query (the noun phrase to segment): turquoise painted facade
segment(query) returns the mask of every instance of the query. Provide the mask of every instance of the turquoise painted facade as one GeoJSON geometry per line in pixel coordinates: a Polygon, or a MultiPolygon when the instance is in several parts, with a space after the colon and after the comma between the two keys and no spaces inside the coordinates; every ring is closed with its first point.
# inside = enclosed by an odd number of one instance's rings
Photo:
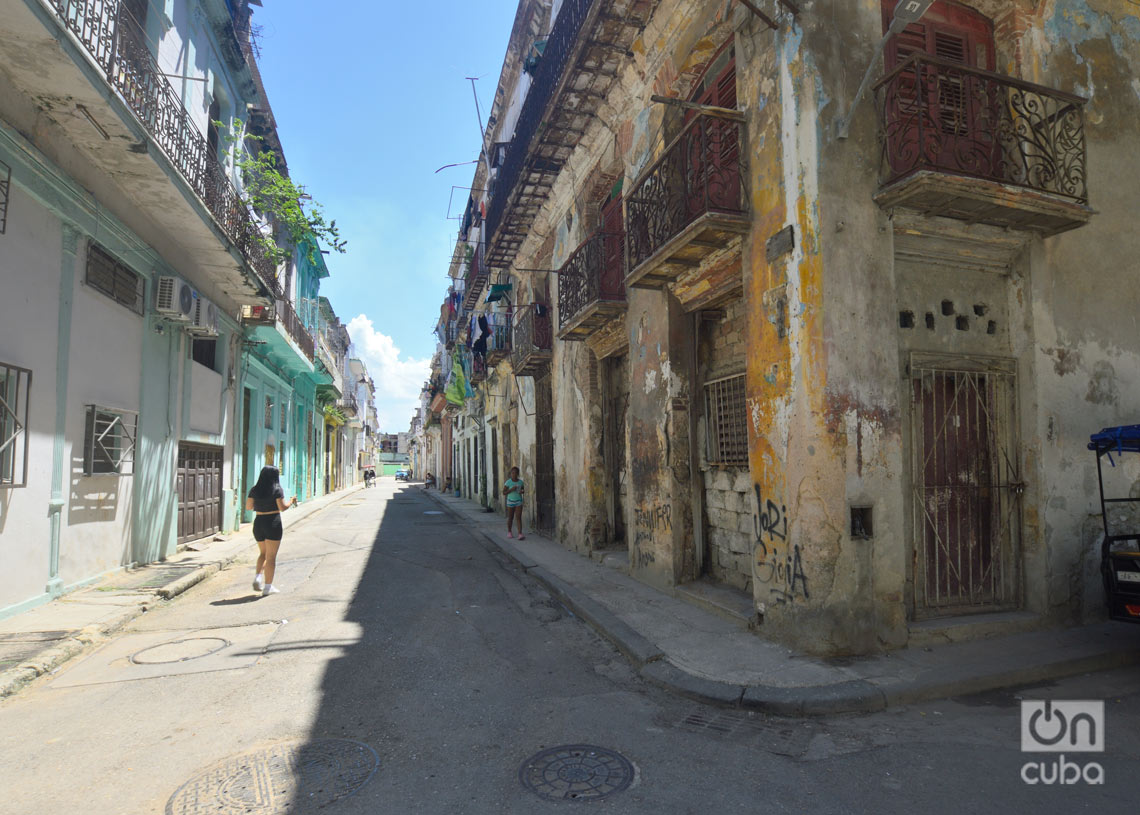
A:
{"type": "MultiPolygon", "coordinates": [[[[316,346],[319,319],[318,306],[320,281],[330,275],[315,240],[299,246],[293,257],[292,293],[287,305],[279,303],[272,318],[247,312],[244,322],[241,386],[242,399],[238,470],[243,476],[237,491],[243,497],[268,462],[281,469],[283,487],[289,497],[295,495],[300,502],[325,494],[324,466],[326,437],[323,411],[318,399],[318,387],[332,384],[332,377],[317,357],[316,346]],[[293,314],[298,324],[289,330],[293,314]],[[313,344],[306,346],[305,337],[313,344]]],[[[240,517],[247,522],[253,517],[241,507],[240,517]]]]}

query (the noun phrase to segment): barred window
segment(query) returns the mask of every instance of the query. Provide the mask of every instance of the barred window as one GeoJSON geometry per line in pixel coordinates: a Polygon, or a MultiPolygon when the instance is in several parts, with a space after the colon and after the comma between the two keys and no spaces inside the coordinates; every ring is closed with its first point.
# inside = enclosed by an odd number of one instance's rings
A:
{"type": "Polygon", "coordinates": [[[117,260],[96,243],[90,242],[88,252],[85,283],[138,314],[143,314],[143,294],[144,286],[142,277],[117,260]]]}
{"type": "Polygon", "coordinates": [[[707,430],[707,459],[709,463],[732,465],[748,465],[747,432],[747,415],[745,393],[745,374],[740,374],[708,382],[705,387],[705,411],[707,430]]]}
{"type": "Polygon", "coordinates": [[[22,487],[27,485],[29,400],[30,394],[31,370],[0,363],[0,487],[22,487]]]}
{"type": "Polygon", "coordinates": [[[287,405],[283,402],[280,412],[280,432],[284,435],[287,431],[287,405]]]}
{"type": "Polygon", "coordinates": [[[273,402],[271,397],[266,396],[265,401],[264,426],[266,429],[273,430],[273,402]]]}
{"type": "Polygon", "coordinates": [[[137,412],[103,407],[95,405],[86,405],[86,414],[84,449],[84,475],[105,474],[132,475],[133,471],[137,418],[137,412]]]}

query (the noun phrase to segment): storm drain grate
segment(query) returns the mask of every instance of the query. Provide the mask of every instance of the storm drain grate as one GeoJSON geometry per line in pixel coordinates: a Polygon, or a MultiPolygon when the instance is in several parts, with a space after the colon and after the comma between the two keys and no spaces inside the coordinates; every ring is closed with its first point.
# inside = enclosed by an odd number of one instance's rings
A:
{"type": "Polygon", "coordinates": [[[291,742],[238,756],[215,765],[191,779],[174,793],[166,807],[166,815],[265,815],[301,811],[314,811],[355,793],[371,780],[379,765],[378,755],[369,745],[341,738],[306,742],[291,742]]]}
{"type": "Polygon", "coordinates": [[[598,800],[627,789],[635,778],[633,764],[619,753],[593,745],[566,745],[545,750],[524,761],[519,770],[519,779],[522,785],[542,798],[558,801],[589,801],[598,800]]]}
{"type": "Polygon", "coordinates": [[[722,711],[702,711],[692,712],[681,721],[681,725],[687,728],[701,730],[707,730],[724,734],[731,734],[741,732],[749,732],[762,733],[767,731],[766,721],[760,717],[748,712],[722,711]]]}

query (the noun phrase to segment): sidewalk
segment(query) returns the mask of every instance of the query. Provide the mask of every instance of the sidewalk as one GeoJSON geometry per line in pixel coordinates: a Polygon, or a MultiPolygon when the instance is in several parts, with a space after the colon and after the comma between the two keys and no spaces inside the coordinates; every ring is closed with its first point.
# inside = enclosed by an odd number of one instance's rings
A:
{"type": "Polygon", "coordinates": [[[745,630],[740,624],[650,587],[626,575],[619,558],[606,558],[608,566],[577,554],[534,532],[522,542],[506,539],[504,518],[469,501],[430,490],[425,493],[518,563],[572,611],[614,644],[647,680],[686,697],[713,704],[744,707],[784,715],[820,715],[881,710],[885,707],[1022,685],[1140,663],[1140,626],[1106,623],[1066,629],[1028,632],[924,648],[910,648],[884,655],[838,661],[798,655],[745,630]]]}
{"type": "MultiPolygon", "coordinates": [[[[252,524],[244,524],[240,529],[219,540],[219,536],[198,541],[166,561],[130,571],[117,572],[84,589],[73,592],[22,614],[0,621],[0,699],[9,696],[40,675],[50,672],[88,647],[100,643],[161,601],[172,598],[228,566],[238,558],[253,551],[252,524]]],[[[364,488],[358,485],[302,503],[282,515],[285,529],[364,488]]]]}

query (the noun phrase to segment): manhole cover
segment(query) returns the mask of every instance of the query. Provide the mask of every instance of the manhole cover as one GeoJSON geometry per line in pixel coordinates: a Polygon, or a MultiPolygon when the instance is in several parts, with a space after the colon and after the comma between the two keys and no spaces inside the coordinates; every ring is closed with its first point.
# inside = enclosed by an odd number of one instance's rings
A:
{"type": "Polygon", "coordinates": [[[436,511],[433,510],[429,511],[424,511],[424,513],[422,514],[436,516],[445,514],[441,511],[436,511]]]}
{"type": "Polygon", "coordinates": [[[544,798],[551,800],[597,800],[627,789],[633,781],[634,772],[632,763],[619,753],[592,745],[570,745],[551,748],[540,752],[523,763],[519,771],[519,779],[523,786],[544,798]]]}
{"type": "Polygon", "coordinates": [[[205,657],[218,652],[230,645],[229,641],[216,637],[205,637],[203,638],[189,638],[148,647],[137,652],[130,657],[131,662],[138,665],[175,663],[205,657]]]}
{"type": "Polygon", "coordinates": [[[369,745],[349,740],[331,739],[308,742],[293,742],[242,755],[218,764],[188,781],[169,799],[165,815],[264,815],[300,811],[315,811],[341,798],[354,794],[371,779],[379,765],[378,755],[369,745]]]}

